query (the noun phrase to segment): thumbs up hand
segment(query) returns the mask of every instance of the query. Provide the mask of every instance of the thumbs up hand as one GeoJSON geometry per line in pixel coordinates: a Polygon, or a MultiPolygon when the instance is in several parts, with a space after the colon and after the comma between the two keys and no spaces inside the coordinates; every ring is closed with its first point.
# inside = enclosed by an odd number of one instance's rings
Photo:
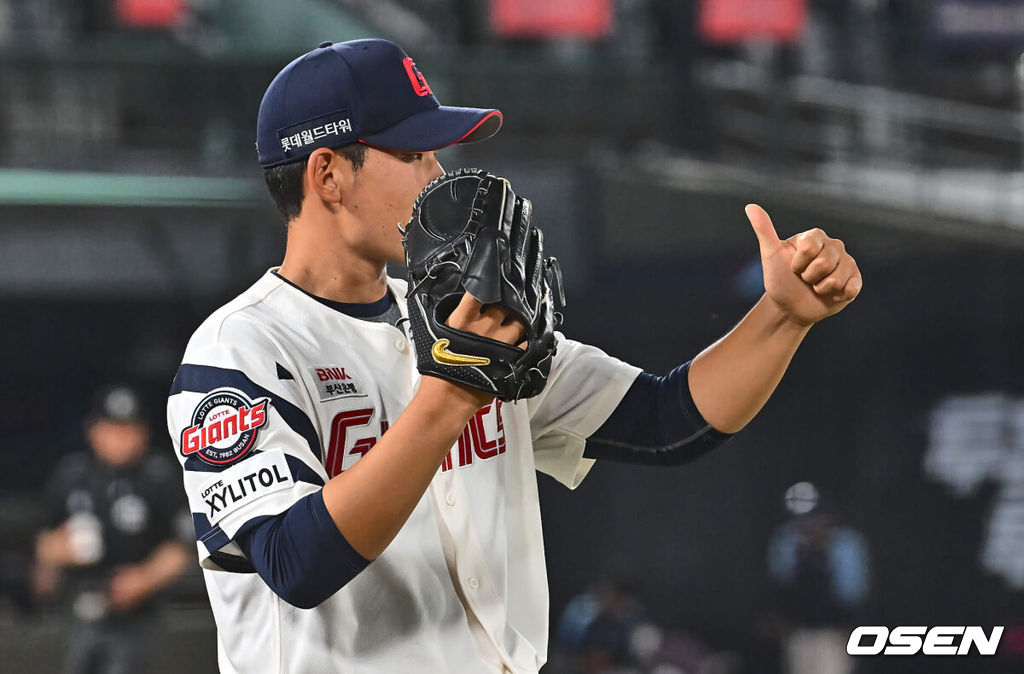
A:
{"type": "Polygon", "coordinates": [[[759,242],[766,296],[778,306],[790,320],[802,326],[809,326],[840,311],[858,295],[863,285],[861,274],[853,257],[848,254],[842,241],[828,237],[821,229],[812,229],[780,241],[769,215],[759,205],[751,204],[744,209],[759,242]]]}

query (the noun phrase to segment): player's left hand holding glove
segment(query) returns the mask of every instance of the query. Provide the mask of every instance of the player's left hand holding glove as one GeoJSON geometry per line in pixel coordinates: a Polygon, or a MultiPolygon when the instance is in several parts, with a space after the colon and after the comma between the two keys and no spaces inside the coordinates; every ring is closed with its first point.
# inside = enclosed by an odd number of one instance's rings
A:
{"type": "Polygon", "coordinates": [[[766,294],[793,322],[803,326],[808,326],[840,311],[857,297],[863,285],[862,277],[855,260],[846,250],[842,241],[828,237],[821,229],[812,229],[780,241],[769,215],[759,206],[752,204],[746,207],[746,212],[759,242],[766,294]]]}
{"type": "Polygon", "coordinates": [[[436,178],[420,193],[403,237],[409,274],[409,311],[419,372],[483,391],[507,402],[539,394],[546,384],[555,350],[555,292],[561,300],[561,279],[556,260],[544,257],[542,232],[532,222],[532,202],[515,194],[507,180],[476,169],[461,169],[436,178]],[[467,294],[480,303],[485,311],[496,307],[526,328],[522,347],[451,326],[453,312],[465,313],[467,294]]]}

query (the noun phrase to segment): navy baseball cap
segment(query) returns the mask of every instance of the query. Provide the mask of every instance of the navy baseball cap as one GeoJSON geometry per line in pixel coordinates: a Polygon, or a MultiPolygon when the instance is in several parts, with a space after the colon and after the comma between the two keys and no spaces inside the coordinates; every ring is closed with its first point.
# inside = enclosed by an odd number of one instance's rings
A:
{"type": "Polygon", "coordinates": [[[124,384],[113,384],[104,387],[95,393],[92,403],[92,408],[87,418],[88,423],[104,419],[118,423],[144,423],[144,415],[140,396],[136,390],[124,384]]]}
{"type": "Polygon", "coordinates": [[[381,39],[362,39],[337,44],[326,42],[287,65],[270,84],[260,106],[257,125],[257,148],[260,165],[267,168],[303,159],[320,147],[338,147],[357,142],[377,147],[410,152],[432,151],[454,144],[484,140],[497,133],[503,121],[499,110],[441,106],[412,59],[397,44],[381,39]]]}

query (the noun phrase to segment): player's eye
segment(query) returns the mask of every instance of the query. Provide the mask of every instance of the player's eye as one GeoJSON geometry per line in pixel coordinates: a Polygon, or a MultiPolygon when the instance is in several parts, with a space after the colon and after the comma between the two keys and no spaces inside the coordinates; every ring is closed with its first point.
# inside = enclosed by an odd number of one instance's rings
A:
{"type": "Polygon", "coordinates": [[[402,160],[409,163],[413,163],[422,160],[423,156],[423,153],[402,153],[402,160]]]}

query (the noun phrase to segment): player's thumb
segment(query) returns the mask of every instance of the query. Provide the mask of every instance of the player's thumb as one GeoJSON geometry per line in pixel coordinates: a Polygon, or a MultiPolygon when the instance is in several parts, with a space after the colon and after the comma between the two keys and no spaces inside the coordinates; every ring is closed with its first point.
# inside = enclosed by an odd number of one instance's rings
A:
{"type": "Polygon", "coordinates": [[[758,205],[754,204],[748,204],[745,208],[745,212],[757,237],[759,243],[761,255],[764,258],[769,256],[775,252],[781,242],[770,218],[766,211],[758,205]]]}

